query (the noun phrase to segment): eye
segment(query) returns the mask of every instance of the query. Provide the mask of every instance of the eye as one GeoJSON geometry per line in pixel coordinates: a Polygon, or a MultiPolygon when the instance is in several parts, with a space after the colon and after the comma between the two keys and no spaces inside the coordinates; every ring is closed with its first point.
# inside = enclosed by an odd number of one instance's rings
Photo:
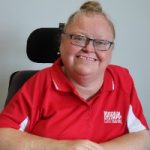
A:
{"type": "Polygon", "coordinates": [[[106,45],[110,44],[109,41],[103,40],[95,40],[95,44],[98,45],[106,45]]]}
{"type": "Polygon", "coordinates": [[[86,41],[86,37],[79,35],[72,35],[72,39],[76,41],[83,42],[81,41],[86,41]]]}

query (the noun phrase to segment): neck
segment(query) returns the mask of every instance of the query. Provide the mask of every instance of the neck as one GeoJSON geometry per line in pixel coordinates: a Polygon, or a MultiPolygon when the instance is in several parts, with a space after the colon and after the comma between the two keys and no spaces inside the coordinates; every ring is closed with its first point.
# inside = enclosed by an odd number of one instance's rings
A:
{"type": "Polygon", "coordinates": [[[96,82],[100,84],[95,84],[93,83],[92,85],[92,83],[86,86],[84,85],[79,84],[75,82],[73,83],[77,90],[77,91],[80,95],[80,96],[86,100],[90,99],[90,98],[96,94],[101,87],[103,82],[101,80],[100,82],[96,82]]]}
{"type": "Polygon", "coordinates": [[[78,74],[73,76],[69,75],[70,74],[64,71],[68,78],[76,88],[76,89],[80,96],[84,98],[86,100],[90,99],[90,98],[96,94],[101,87],[103,83],[103,80],[104,74],[99,75],[101,74],[99,74],[95,76],[93,75],[82,75],[78,74]]]}

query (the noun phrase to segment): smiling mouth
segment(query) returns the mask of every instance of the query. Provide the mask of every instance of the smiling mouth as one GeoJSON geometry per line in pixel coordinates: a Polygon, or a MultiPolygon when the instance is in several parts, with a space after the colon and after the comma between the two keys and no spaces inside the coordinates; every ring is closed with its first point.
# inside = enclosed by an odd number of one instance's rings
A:
{"type": "Polygon", "coordinates": [[[88,61],[97,61],[97,59],[95,58],[83,56],[77,56],[77,58],[88,61]]]}

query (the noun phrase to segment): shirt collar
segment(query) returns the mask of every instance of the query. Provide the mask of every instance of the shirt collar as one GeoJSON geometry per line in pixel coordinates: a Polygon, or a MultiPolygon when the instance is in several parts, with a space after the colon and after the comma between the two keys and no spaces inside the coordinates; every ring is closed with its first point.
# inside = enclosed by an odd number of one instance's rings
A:
{"type": "Polygon", "coordinates": [[[110,71],[109,66],[108,66],[105,72],[103,85],[101,89],[103,91],[114,91],[116,87],[115,88],[115,84],[112,73],[110,71]]]}
{"type": "MultiPolygon", "coordinates": [[[[53,64],[52,68],[52,72],[51,72],[52,77],[52,81],[54,85],[55,89],[60,91],[67,92],[76,91],[74,87],[69,81],[65,75],[61,67],[62,67],[62,62],[60,58],[53,64]]],[[[105,72],[104,79],[104,80],[103,84],[100,90],[101,91],[105,92],[106,91],[111,91],[115,90],[115,83],[113,79],[113,77],[110,71],[109,67],[108,66],[105,72]]]]}
{"type": "Polygon", "coordinates": [[[60,58],[57,60],[55,60],[57,61],[53,64],[51,72],[52,80],[53,83],[56,90],[66,92],[70,92],[70,91],[74,90],[74,88],[69,81],[65,75],[61,67],[62,67],[62,62],[60,58]]]}

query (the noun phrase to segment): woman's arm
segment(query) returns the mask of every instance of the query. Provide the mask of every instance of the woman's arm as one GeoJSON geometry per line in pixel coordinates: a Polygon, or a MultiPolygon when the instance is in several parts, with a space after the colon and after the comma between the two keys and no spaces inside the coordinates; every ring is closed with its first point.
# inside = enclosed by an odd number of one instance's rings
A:
{"type": "Polygon", "coordinates": [[[103,148],[105,150],[150,150],[150,132],[147,130],[142,131],[133,133],[131,133],[127,134],[112,140],[102,144],[100,144],[103,148]]]}
{"type": "Polygon", "coordinates": [[[26,132],[22,132],[14,129],[8,128],[0,128],[0,150],[103,150],[100,145],[95,143],[88,140],[57,140],[45,138],[27,133],[26,132]]]}
{"type": "Polygon", "coordinates": [[[19,131],[15,129],[9,128],[0,128],[0,150],[35,150],[33,149],[42,150],[49,150],[45,147],[47,146],[48,148],[48,145],[53,141],[45,138],[43,138],[29,134],[28,133],[19,131]]]}
{"type": "Polygon", "coordinates": [[[49,150],[72,150],[76,149],[81,150],[150,150],[150,135],[149,131],[146,130],[135,133],[125,134],[127,135],[122,136],[110,141],[106,142],[102,144],[97,144],[93,142],[86,140],[57,140],[45,138],[30,134],[25,132],[21,132],[17,130],[9,128],[0,128],[0,150],[49,150]]]}

